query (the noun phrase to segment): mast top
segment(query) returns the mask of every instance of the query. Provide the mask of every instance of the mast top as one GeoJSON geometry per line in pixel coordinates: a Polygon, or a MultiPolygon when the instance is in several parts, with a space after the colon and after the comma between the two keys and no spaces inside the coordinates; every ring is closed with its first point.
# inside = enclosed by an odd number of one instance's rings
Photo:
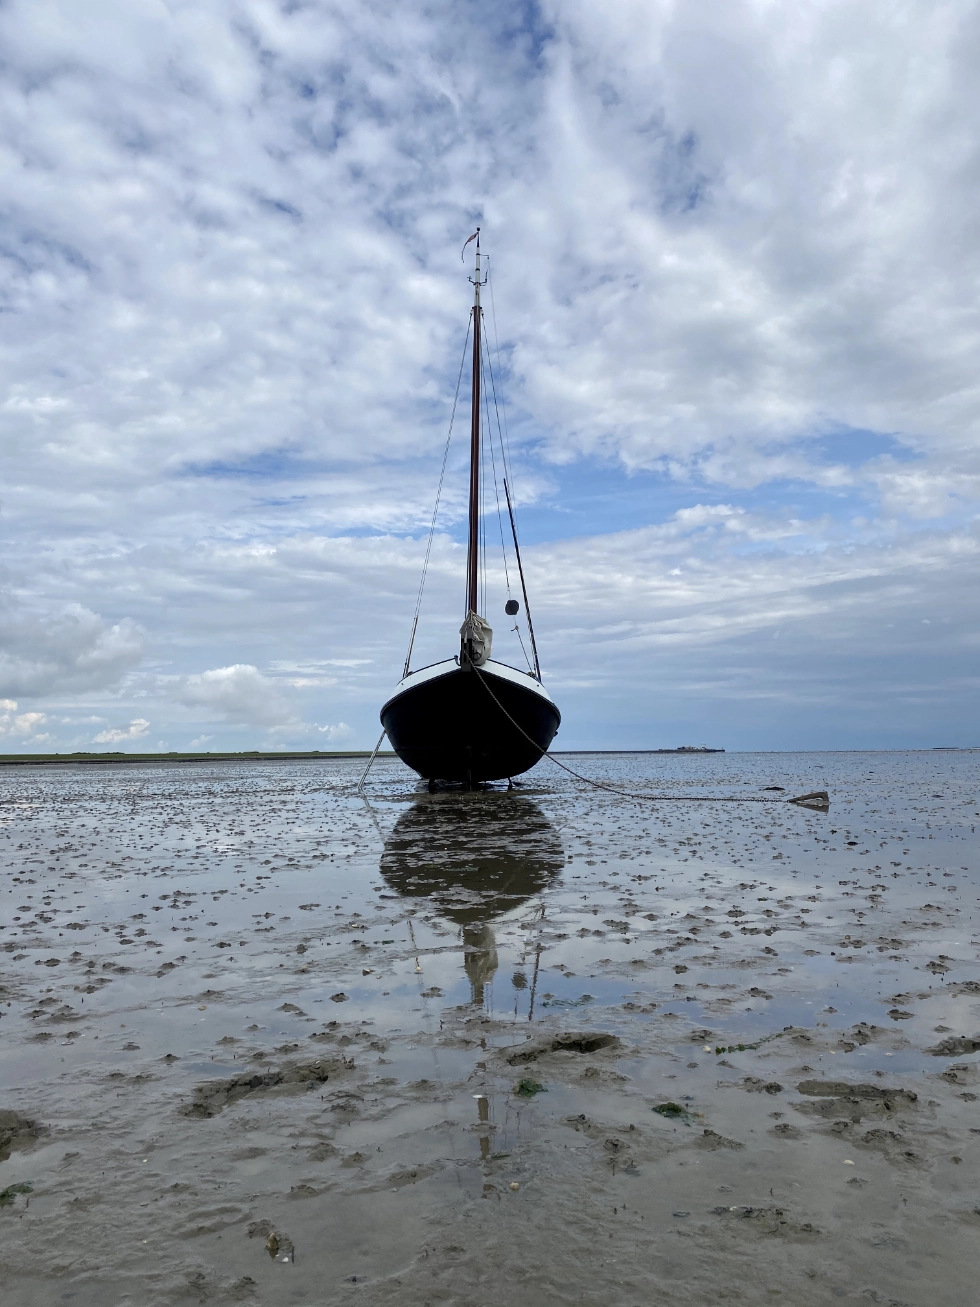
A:
{"type": "Polygon", "coordinates": [[[486,277],[481,278],[481,260],[480,237],[481,228],[477,227],[475,233],[464,243],[463,252],[470,242],[475,240],[476,244],[475,251],[475,276],[468,279],[474,286],[474,308],[479,310],[480,304],[480,288],[486,284],[486,277]]]}

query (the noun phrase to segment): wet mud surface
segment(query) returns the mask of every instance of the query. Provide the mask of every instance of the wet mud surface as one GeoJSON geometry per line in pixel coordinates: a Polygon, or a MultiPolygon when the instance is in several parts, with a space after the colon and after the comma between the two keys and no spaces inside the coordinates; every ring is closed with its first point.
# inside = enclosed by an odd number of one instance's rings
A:
{"type": "Polygon", "coordinates": [[[587,790],[543,765],[516,791],[426,794],[397,762],[376,763],[365,803],[353,791],[359,762],[10,769],[0,779],[0,1275],[8,1307],[216,1304],[515,1304],[519,1307],[786,1302],[973,1307],[980,1268],[980,885],[980,753],[580,757],[574,765],[639,797],[587,790]],[[642,792],[761,797],[765,804],[645,803],[642,792]],[[780,800],[814,788],[831,792],[830,812],[810,812],[780,800]]]}

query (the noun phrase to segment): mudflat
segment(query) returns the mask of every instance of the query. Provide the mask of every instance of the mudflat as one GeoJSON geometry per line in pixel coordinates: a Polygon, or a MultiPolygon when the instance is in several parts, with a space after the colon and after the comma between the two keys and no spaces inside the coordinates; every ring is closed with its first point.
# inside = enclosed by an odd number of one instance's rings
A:
{"type": "Polygon", "coordinates": [[[629,755],[562,759],[624,793],[591,790],[543,762],[518,790],[427,794],[396,760],[378,760],[364,801],[353,790],[363,763],[347,759],[4,769],[0,808],[0,1274],[8,1307],[149,1307],[193,1303],[630,1307],[774,1302],[973,1307],[980,1268],[980,876],[980,753],[629,755]],[[787,804],[794,793],[827,789],[828,813],[787,804]],[[741,799],[737,804],[650,799],[651,794],[741,799]]]}

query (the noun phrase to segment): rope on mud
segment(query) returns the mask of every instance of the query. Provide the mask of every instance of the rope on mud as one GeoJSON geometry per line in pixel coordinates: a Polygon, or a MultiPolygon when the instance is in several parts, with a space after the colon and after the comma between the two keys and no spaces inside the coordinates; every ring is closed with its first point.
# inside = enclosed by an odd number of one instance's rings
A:
{"type": "Polygon", "coordinates": [[[702,795],[695,796],[656,794],[638,794],[585,777],[557,759],[546,749],[542,748],[520,725],[506,709],[485,680],[481,671],[472,663],[472,669],[499,709],[510,722],[530,744],[555,765],[582,782],[595,788],[636,800],[720,803],[735,803],[756,802],[761,803],[784,802],[825,809],[829,807],[829,797],[826,791],[812,792],[785,800],[766,799],[760,796],[731,796],[717,797],[702,795]]]}
{"type": "Polygon", "coordinates": [[[357,793],[363,793],[363,787],[368,774],[376,758],[386,734],[386,730],[384,730],[381,735],[355,789],[357,793]]]}

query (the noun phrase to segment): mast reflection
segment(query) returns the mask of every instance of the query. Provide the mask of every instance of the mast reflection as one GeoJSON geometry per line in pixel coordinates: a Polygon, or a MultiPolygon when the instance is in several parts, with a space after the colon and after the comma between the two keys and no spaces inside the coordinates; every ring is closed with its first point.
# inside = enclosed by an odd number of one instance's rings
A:
{"type": "Polygon", "coordinates": [[[461,927],[464,949],[464,968],[470,982],[472,1003],[481,1005],[499,964],[492,922],[540,893],[556,879],[564,865],[564,853],[558,832],[533,800],[511,793],[469,793],[437,794],[418,800],[400,817],[385,844],[379,871],[389,887],[403,897],[425,899],[438,914],[461,927]]]}

